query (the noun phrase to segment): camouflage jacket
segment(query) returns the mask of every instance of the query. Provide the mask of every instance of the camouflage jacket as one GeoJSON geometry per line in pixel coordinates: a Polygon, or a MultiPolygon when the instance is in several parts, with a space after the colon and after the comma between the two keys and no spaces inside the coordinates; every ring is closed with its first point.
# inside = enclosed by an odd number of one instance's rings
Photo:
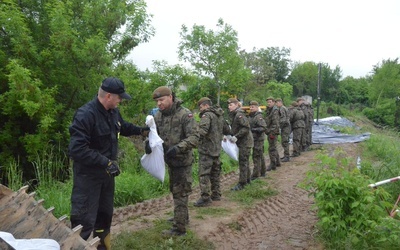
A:
{"type": "Polygon", "coordinates": [[[300,108],[296,107],[290,107],[289,110],[290,117],[290,121],[292,129],[300,128],[304,128],[305,126],[304,118],[304,114],[300,108]]]}
{"type": "Polygon", "coordinates": [[[274,106],[271,108],[268,107],[266,111],[266,119],[265,117],[267,127],[265,133],[268,135],[272,134],[275,135],[279,135],[279,128],[280,130],[279,123],[280,119],[278,109],[276,106],[274,106]]]}
{"type": "Polygon", "coordinates": [[[302,112],[303,112],[304,116],[304,120],[306,124],[308,123],[309,119],[309,112],[307,107],[305,103],[302,103],[299,107],[302,112]]]}
{"type": "Polygon", "coordinates": [[[262,112],[251,112],[249,115],[249,120],[252,133],[254,141],[263,141],[265,140],[265,136],[266,124],[265,120],[263,119],[262,112]]]}
{"type": "Polygon", "coordinates": [[[199,140],[199,136],[196,122],[191,111],[186,108],[181,106],[182,101],[178,100],[175,100],[170,110],[158,111],[155,115],[155,120],[159,136],[164,140],[164,153],[171,147],[176,145],[179,150],[175,158],[165,159],[166,163],[171,167],[180,167],[192,165],[194,159],[192,149],[198,145],[199,140]]]}
{"type": "Polygon", "coordinates": [[[214,106],[200,112],[199,133],[200,138],[198,148],[199,153],[212,156],[219,156],[221,149],[221,142],[223,138],[223,135],[227,135],[230,134],[230,129],[223,116],[224,111],[220,107],[214,106]]]}
{"type": "Polygon", "coordinates": [[[290,125],[290,117],[288,109],[284,106],[282,106],[278,108],[279,110],[279,114],[280,118],[279,122],[280,128],[286,127],[286,126],[290,125]]]}
{"type": "Polygon", "coordinates": [[[237,110],[231,111],[229,115],[231,120],[231,134],[237,138],[237,140],[236,144],[240,147],[253,147],[254,143],[252,133],[251,133],[249,120],[246,116],[244,112],[239,108],[237,110]]]}

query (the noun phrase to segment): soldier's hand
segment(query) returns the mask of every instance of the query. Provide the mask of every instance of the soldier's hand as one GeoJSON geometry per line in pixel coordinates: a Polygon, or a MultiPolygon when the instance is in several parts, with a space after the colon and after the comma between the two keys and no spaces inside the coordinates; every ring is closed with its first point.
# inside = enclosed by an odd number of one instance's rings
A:
{"type": "Polygon", "coordinates": [[[229,142],[236,143],[237,141],[237,137],[236,136],[232,136],[229,140],[231,141],[229,142]]]}
{"type": "Polygon", "coordinates": [[[110,160],[107,167],[106,166],[106,171],[111,177],[115,177],[119,175],[120,174],[120,170],[118,165],[117,162],[113,161],[110,160]]]}
{"type": "Polygon", "coordinates": [[[145,143],[145,150],[146,154],[151,154],[152,152],[152,150],[150,146],[149,140],[146,140],[145,143]]]}
{"type": "Polygon", "coordinates": [[[147,137],[150,131],[150,128],[146,126],[147,127],[142,127],[140,128],[141,134],[142,136],[147,137]]]}
{"type": "Polygon", "coordinates": [[[168,158],[174,158],[178,152],[178,150],[177,146],[172,146],[174,147],[170,147],[165,154],[165,157],[168,158]]]}

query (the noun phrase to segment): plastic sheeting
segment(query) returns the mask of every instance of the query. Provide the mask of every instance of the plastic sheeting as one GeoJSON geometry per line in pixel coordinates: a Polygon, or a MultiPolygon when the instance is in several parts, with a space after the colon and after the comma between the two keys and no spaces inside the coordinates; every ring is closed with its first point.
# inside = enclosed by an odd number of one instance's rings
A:
{"type": "Polygon", "coordinates": [[[17,250],[59,250],[60,246],[57,241],[56,241],[52,239],[15,239],[13,235],[11,233],[0,231],[0,237],[12,247],[17,250]]]}
{"type": "Polygon", "coordinates": [[[359,134],[355,135],[343,134],[333,128],[334,126],[339,127],[337,126],[344,127],[356,127],[352,122],[345,118],[337,116],[325,118],[318,120],[318,124],[315,119],[312,129],[312,144],[324,144],[347,143],[354,143],[363,141],[369,139],[371,133],[367,133],[359,134]]]}

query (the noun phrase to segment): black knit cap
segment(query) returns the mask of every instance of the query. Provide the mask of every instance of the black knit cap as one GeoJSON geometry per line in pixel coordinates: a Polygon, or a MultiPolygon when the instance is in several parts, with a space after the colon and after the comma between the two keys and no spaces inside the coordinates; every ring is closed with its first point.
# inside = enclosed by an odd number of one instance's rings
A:
{"type": "Polygon", "coordinates": [[[125,89],[123,81],[117,78],[113,77],[108,77],[102,81],[101,89],[109,93],[116,94],[118,94],[121,98],[130,100],[131,99],[132,99],[130,95],[125,92],[125,89]]]}

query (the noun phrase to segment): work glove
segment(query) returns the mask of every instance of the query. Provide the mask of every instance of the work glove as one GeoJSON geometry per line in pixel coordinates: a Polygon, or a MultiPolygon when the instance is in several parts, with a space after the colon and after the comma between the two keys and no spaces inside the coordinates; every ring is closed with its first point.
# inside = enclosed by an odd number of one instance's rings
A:
{"type": "Polygon", "coordinates": [[[237,141],[237,137],[235,136],[233,136],[229,138],[229,141],[233,143],[236,143],[237,141]]]}
{"type": "Polygon", "coordinates": [[[106,172],[110,175],[108,176],[114,177],[118,176],[120,174],[120,170],[117,162],[116,161],[112,161],[110,160],[107,167],[106,168],[106,172]]]}
{"type": "Polygon", "coordinates": [[[174,158],[178,152],[178,150],[177,146],[173,146],[169,148],[165,154],[165,158],[174,158]]]}
{"type": "Polygon", "coordinates": [[[152,152],[152,150],[150,146],[149,140],[146,140],[145,143],[145,150],[146,154],[151,154],[152,152]]]}
{"type": "Polygon", "coordinates": [[[269,136],[270,139],[273,140],[275,139],[275,135],[271,133],[269,136]]]}
{"type": "Polygon", "coordinates": [[[150,128],[146,126],[147,127],[141,127],[140,130],[142,136],[147,137],[149,133],[150,129],[150,128]]]}

